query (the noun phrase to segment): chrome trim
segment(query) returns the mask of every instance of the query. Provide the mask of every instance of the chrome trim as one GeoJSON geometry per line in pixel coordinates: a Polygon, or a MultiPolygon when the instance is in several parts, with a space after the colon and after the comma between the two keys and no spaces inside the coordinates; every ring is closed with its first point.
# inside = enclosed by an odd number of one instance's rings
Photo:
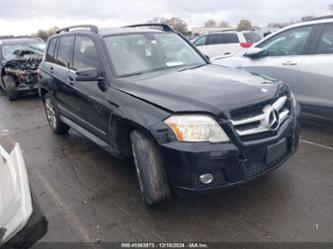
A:
{"type": "Polygon", "coordinates": [[[282,109],[287,102],[288,98],[287,96],[283,96],[278,99],[272,104],[267,105],[263,108],[262,113],[255,116],[243,119],[237,120],[231,120],[231,122],[239,136],[244,136],[257,134],[269,131],[274,131],[278,130],[281,124],[289,117],[290,111],[288,108],[282,109]],[[249,124],[250,125],[257,122],[260,123],[256,127],[252,127],[248,129],[240,129],[238,126],[249,124]]]}

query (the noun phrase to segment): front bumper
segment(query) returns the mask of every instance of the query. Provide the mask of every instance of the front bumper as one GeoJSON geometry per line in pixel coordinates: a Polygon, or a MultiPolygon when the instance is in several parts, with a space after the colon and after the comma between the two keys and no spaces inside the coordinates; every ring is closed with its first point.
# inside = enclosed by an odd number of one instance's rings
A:
{"type": "Polygon", "coordinates": [[[33,83],[22,83],[16,87],[16,90],[22,92],[31,92],[38,93],[39,85],[40,84],[36,81],[33,83]]]}
{"type": "Polygon", "coordinates": [[[277,168],[296,152],[298,146],[300,131],[298,119],[290,119],[285,122],[278,135],[274,137],[260,141],[251,141],[251,143],[240,145],[236,143],[215,144],[207,143],[189,143],[173,142],[161,145],[161,150],[168,173],[170,181],[176,191],[193,191],[197,192],[218,189],[223,189],[248,182],[277,168]],[[205,184],[200,181],[200,175],[210,173],[215,178],[211,183],[205,184]]]}
{"type": "Polygon", "coordinates": [[[48,228],[48,224],[47,220],[42,211],[35,195],[32,192],[32,200],[33,212],[26,226],[12,238],[1,247],[1,249],[9,249],[18,248],[23,249],[31,247],[31,246],[46,234],[48,228]]]}

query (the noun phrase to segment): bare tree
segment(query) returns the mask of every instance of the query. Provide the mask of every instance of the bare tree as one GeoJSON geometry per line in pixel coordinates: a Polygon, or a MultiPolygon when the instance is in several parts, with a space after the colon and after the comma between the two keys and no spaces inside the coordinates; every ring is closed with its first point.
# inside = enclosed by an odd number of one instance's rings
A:
{"type": "Polygon", "coordinates": [[[252,25],[250,21],[245,19],[244,19],[240,21],[238,25],[238,28],[236,28],[240,31],[244,30],[248,30],[252,29],[252,25]]]}
{"type": "Polygon", "coordinates": [[[152,19],[147,21],[147,23],[165,23],[166,19],[165,17],[155,17],[152,19]]]}
{"type": "Polygon", "coordinates": [[[186,22],[180,18],[176,17],[172,17],[161,22],[167,24],[171,27],[176,31],[177,31],[183,34],[187,34],[188,30],[188,26],[186,22]]]}
{"type": "Polygon", "coordinates": [[[308,21],[316,17],[309,15],[311,16],[305,16],[301,18],[301,22],[308,21]]]}
{"type": "Polygon", "coordinates": [[[36,36],[44,40],[45,41],[51,36],[56,33],[56,32],[58,29],[57,27],[53,27],[47,30],[40,30],[35,34],[33,35],[36,36]]]}
{"type": "Polygon", "coordinates": [[[209,19],[209,20],[205,22],[205,27],[213,27],[217,26],[217,24],[215,20],[209,19]]]}
{"type": "Polygon", "coordinates": [[[219,25],[219,27],[226,28],[230,28],[231,27],[229,23],[226,21],[221,21],[219,25]]]}

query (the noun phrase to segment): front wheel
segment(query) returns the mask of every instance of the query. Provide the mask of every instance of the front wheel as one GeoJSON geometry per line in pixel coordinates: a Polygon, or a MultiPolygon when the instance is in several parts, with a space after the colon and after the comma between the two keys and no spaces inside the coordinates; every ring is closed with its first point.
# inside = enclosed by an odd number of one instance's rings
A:
{"type": "Polygon", "coordinates": [[[167,200],[170,198],[170,189],[168,180],[166,172],[161,157],[157,148],[153,141],[149,138],[143,133],[137,130],[130,133],[130,138],[132,145],[132,150],[139,183],[142,198],[145,204],[151,206],[167,200]]]}
{"type": "Polygon", "coordinates": [[[50,94],[46,94],[44,98],[44,106],[46,115],[49,125],[55,134],[62,134],[67,133],[68,129],[69,131],[69,126],[64,123],[60,120],[60,116],[58,110],[52,97],[50,94]]]}
{"type": "Polygon", "coordinates": [[[10,75],[6,75],[4,76],[3,77],[3,81],[6,88],[7,96],[10,101],[13,101],[19,99],[19,93],[16,88],[16,82],[14,77],[10,75]]]}

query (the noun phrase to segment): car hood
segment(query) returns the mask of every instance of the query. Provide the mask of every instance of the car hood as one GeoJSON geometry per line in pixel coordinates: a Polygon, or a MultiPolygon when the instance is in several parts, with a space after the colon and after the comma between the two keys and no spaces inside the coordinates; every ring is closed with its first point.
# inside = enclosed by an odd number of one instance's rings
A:
{"type": "Polygon", "coordinates": [[[213,64],[220,65],[232,68],[241,68],[243,64],[244,63],[250,60],[248,57],[243,56],[244,52],[234,56],[228,57],[223,57],[221,56],[213,58],[211,60],[213,64]]]}
{"type": "Polygon", "coordinates": [[[246,106],[270,99],[276,95],[280,85],[279,81],[266,77],[255,75],[245,71],[227,68],[216,65],[210,64],[197,68],[180,71],[172,71],[148,74],[116,80],[115,88],[119,90],[150,103],[172,112],[209,112],[217,115],[223,113],[226,115],[233,109],[246,106]]]}

